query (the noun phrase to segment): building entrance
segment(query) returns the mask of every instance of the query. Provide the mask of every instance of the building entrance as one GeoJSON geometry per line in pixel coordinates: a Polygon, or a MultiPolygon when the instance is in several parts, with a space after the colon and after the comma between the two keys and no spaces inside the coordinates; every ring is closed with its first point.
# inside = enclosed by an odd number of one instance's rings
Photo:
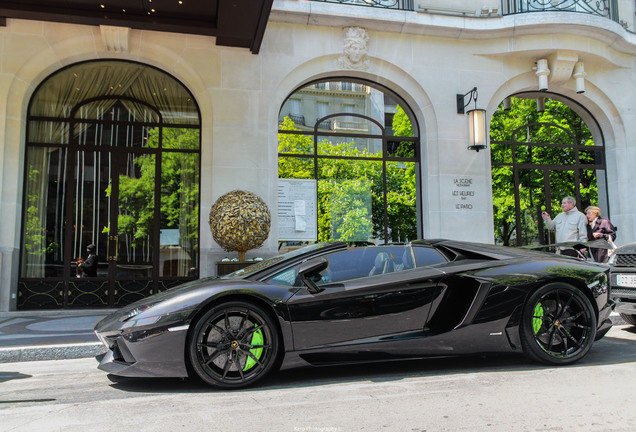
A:
{"type": "Polygon", "coordinates": [[[576,199],[578,208],[582,211],[589,205],[600,206],[608,215],[609,211],[606,191],[604,149],[603,144],[594,142],[588,127],[574,111],[562,103],[552,100],[545,101],[545,110],[537,111],[535,99],[513,98],[512,110],[504,110],[501,106],[491,122],[491,151],[495,232],[495,243],[514,246],[537,245],[549,245],[554,243],[554,235],[545,229],[541,213],[546,210],[553,218],[561,212],[560,204],[563,197],[571,196],[576,199]]]}
{"type": "Polygon", "coordinates": [[[159,71],[136,63],[120,62],[96,62],[76,66],[61,72],[45,81],[35,94],[31,104],[25,173],[25,198],[18,298],[18,309],[109,307],[122,306],[170,287],[198,277],[198,231],[200,130],[198,110],[190,94],[174,79],[159,71]],[[52,105],[51,93],[61,94],[71,83],[79,89],[86,83],[92,89],[80,97],[69,97],[52,105]],[[96,273],[83,271],[81,260],[86,257],[88,245],[95,245],[97,268],[96,273]],[[106,83],[94,84],[97,76],[106,83]],[[72,79],[83,76],[89,77],[79,81],[72,79]]]}

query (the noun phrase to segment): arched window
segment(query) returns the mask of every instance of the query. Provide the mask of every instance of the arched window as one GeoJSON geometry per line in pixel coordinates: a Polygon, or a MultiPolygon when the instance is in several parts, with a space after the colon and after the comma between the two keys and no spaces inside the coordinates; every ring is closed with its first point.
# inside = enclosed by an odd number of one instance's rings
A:
{"type": "Polygon", "coordinates": [[[289,96],[280,111],[279,120],[278,168],[279,180],[279,241],[318,241],[339,240],[351,242],[403,242],[421,237],[421,224],[418,200],[419,192],[419,150],[420,146],[418,128],[410,109],[397,95],[375,84],[347,79],[316,82],[299,89],[289,96]]]}
{"type": "Polygon", "coordinates": [[[173,77],[160,70],[138,63],[112,60],[81,63],[63,69],[46,79],[34,93],[28,108],[23,222],[18,306],[22,308],[57,307],[115,306],[128,303],[196,276],[198,267],[199,223],[200,119],[198,107],[191,93],[173,77]],[[86,257],[88,244],[94,244],[98,263],[96,271],[84,272],[79,264],[86,257]]]}
{"type": "Polygon", "coordinates": [[[510,109],[504,109],[503,103],[493,115],[490,127],[495,243],[514,246],[531,245],[549,245],[554,243],[554,236],[545,229],[541,213],[546,210],[553,218],[561,212],[560,204],[565,195],[576,198],[578,209],[582,211],[590,204],[602,208],[605,216],[609,216],[609,204],[607,198],[604,146],[602,142],[595,142],[587,125],[575,111],[560,101],[546,98],[543,93],[537,100],[532,95],[511,97],[510,109]]]}

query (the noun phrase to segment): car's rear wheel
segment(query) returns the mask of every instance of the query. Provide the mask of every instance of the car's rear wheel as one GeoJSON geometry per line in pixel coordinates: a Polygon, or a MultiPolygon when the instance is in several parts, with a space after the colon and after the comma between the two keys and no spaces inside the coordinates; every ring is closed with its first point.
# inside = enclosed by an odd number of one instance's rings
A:
{"type": "Polygon", "coordinates": [[[279,340],[274,322],[262,308],[254,304],[241,301],[232,301],[215,305],[198,320],[189,339],[189,356],[192,368],[202,380],[211,385],[227,389],[240,388],[251,384],[264,377],[276,363],[279,340]]]}
{"type": "Polygon", "coordinates": [[[587,354],[595,339],[597,323],[595,311],[589,299],[578,289],[568,284],[562,283],[551,283],[535,291],[529,298],[524,308],[521,326],[521,340],[524,353],[531,359],[547,364],[560,365],[572,363],[577,361],[587,354]]]}
{"type": "Polygon", "coordinates": [[[621,318],[628,324],[635,326],[636,326],[636,315],[635,315],[620,313],[621,318]]]}

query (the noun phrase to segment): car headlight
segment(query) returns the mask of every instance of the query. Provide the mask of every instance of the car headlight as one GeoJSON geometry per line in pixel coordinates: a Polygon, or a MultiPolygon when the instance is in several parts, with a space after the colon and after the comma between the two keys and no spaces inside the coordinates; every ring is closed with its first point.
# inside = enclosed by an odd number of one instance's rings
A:
{"type": "Polygon", "coordinates": [[[144,304],[136,307],[132,309],[127,313],[121,317],[119,319],[120,322],[125,322],[129,320],[134,317],[135,317],[148,310],[155,304],[151,303],[149,304],[144,304]]]}
{"type": "Polygon", "coordinates": [[[615,265],[617,258],[617,253],[616,255],[615,253],[611,255],[608,261],[608,264],[611,265],[615,265]]]}

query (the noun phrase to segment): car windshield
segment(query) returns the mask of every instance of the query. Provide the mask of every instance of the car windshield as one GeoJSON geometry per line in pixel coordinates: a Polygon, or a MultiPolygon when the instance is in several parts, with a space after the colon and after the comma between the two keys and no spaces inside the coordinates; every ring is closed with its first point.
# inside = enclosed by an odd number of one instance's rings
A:
{"type": "Polygon", "coordinates": [[[254,274],[278,264],[284,261],[319,250],[335,243],[316,243],[293,250],[281,255],[275,256],[265,260],[257,262],[245,268],[236,271],[227,275],[221,276],[222,279],[240,279],[248,277],[254,274]]]}

